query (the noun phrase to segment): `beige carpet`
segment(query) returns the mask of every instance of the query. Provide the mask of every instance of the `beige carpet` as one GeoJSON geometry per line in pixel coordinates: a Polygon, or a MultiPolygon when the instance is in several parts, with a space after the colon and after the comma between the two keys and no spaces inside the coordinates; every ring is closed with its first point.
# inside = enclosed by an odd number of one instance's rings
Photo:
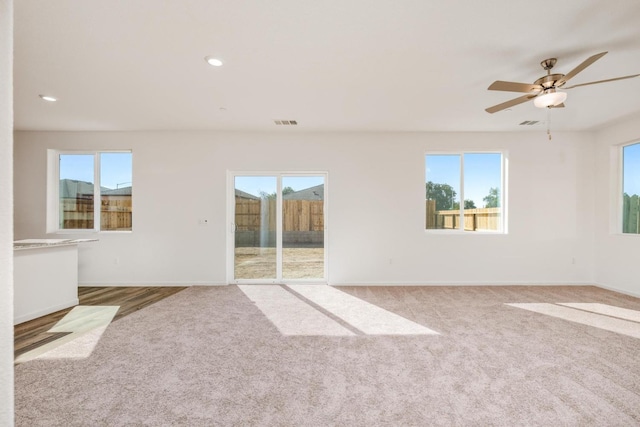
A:
{"type": "Polygon", "coordinates": [[[297,287],[251,288],[230,287],[190,288],[109,325],[87,358],[44,358],[15,366],[17,426],[73,426],[174,425],[197,426],[222,425],[298,426],[503,425],[621,426],[640,425],[640,339],[633,336],[639,329],[640,300],[592,287],[352,287],[305,290],[297,287]]]}

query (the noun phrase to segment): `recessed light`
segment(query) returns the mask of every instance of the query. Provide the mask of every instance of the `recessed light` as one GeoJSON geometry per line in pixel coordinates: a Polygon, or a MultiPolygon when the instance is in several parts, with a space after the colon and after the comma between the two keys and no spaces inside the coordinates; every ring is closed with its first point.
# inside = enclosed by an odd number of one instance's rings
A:
{"type": "Polygon", "coordinates": [[[215,58],[211,56],[206,56],[205,59],[208,64],[212,66],[218,67],[223,65],[223,63],[221,59],[215,58]]]}
{"type": "Polygon", "coordinates": [[[40,94],[39,97],[44,100],[50,102],[56,102],[57,100],[58,99],[54,97],[49,95],[44,95],[40,94]]]}

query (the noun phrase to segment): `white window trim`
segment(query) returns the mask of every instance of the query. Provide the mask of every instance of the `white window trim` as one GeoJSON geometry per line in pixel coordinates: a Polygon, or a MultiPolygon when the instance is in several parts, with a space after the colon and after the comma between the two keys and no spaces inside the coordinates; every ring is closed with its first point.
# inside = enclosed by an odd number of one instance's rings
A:
{"type": "MultiPolygon", "coordinates": [[[[133,219],[132,222],[132,230],[100,230],[100,203],[94,202],[94,229],[62,229],[59,227],[60,223],[59,196],[60,163],[59,159],[61,155],[94,155],[94,201],[101,201],[100,184],[100,154],[105,153],[129,153],[133,156],[133,151],[124,149],[114,150],[71,150],[47,149],[47,173],[46,234],[93,234],[97,233],[120,234],[129,234],[133,232],[133,219]]],[[[133,209],[133,198],[132,200],[132,211],[133,209]]]]}
{"type": "Polygon", "coordinates": [[[640,144],[640,139],[635,139],[612,147],[611,151],[610,166],[616,173],[610,174],[610,188],[614,196],[609,198],[612,203],[610,210],[610,234],[620,236],[635,238],[640,238],[640,233],[623,233],[623,214],[624,172],[624,148],[630,146],[640,144]]]}
{"type": "MultiPolygon", "coordinates": [[[[508,170],[509,160],[508,151],[499,149],[494,150],[485,150],[425,151],[422,160],[423,168],[425,168],[426,156],[433,155],[460,155],[460,208],[459,225],[457,229],[426,229],[424,222],[426,215],[426,207],[423,202],[423,219],[422,228],[426,234],[459,235],[480,235],[485,236],[508,235],[508,170]],[[464,192],[464,154],[501,154],[501,176],[500,180],[502,191],[501,197],[502,209],[502,229],[497,231],[492,231],[470,232],[464,230],[464,192]]],[[[423,169],[423,180],[426,177],[426,169],[423,169]]],[[[423,182],[422,189],[423,196],[425,191],[423,182]]]]}

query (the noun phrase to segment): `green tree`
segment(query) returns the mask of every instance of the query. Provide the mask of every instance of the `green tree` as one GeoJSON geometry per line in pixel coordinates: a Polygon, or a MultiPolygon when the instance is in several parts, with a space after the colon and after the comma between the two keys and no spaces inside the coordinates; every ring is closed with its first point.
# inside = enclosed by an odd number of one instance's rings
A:
{"type": "Polygon", "coordinates": [[[436,204],[436,210],[449,210],[454,208],[454,204],[457,193],[454,190],[449,184],[445,184],[434,183],[430,181],[426,183],[426,199],[431,200],[435,200],[436,204]]]}
{"type": "Polygon", "coordinates": [[[489,189],[489,194],[485,197],[483,199],[486,208],[491,208],[500,207],[500,200],[499,189],[497,188],[493,188],[493,187],[489,189]]]}
{"type": "MultiPolygon", "coordinates": [[[[464,199],[464,209],[474,209],[476,208],[475,204],[473,200],[466,199],[465,201],[464,199]]],[[[460,208],[460,203],[458,202],[454,202],[453,207],[454,210],[459,210],[460,208]]]]}
{"type": "MultiPolygon", "coordinates": [[[[260,196],[261,198],[270,199],[275,199],[276,197],[276,192],[270,193],[263,191],[260,192],[260,196]]],[[[292,187],[288,186],[282,189],[282,194],[284,195],[289,194],[295,192],[295,191],[292,187]]]]}
{"type": "Polygon", "coordinates": [[[292,187],[288,186],[282,189],[282,194],[285,195],[292,193],[296,192],[295,191],[292,187]]]}
{"type": "Polygon", "coordinates": [[[630,195],[625,192],[623,195],[623,217],[622,232],[627,233],[640,234],[640,197],[636,194],[630,195]]]}

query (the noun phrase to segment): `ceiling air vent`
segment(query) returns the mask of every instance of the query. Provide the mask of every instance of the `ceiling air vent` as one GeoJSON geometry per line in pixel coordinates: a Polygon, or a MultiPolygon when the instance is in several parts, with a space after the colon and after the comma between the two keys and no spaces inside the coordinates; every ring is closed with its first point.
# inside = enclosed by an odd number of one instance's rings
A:
{"type": "Polygon", "coordinates": [[[539,121],[524,121],[519,124],[520,125],[534,125],[539,123],[539,121]]]}
{"type": "Polygon", "coordinates": [[[274,123],[277,125],[296,125],[298,124],[296,120],[274,120],[274,123]]]}

